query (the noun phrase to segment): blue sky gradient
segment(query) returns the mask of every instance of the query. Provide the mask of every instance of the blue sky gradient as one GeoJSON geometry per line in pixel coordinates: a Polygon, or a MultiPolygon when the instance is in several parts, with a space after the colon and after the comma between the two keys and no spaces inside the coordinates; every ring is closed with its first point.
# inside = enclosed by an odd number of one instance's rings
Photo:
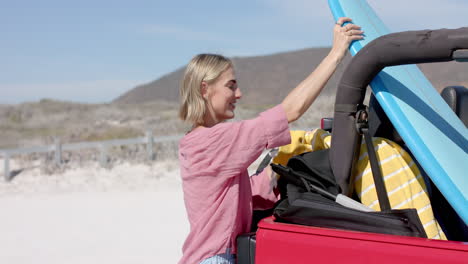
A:
{"type": "MultiPolygon", "coordinates": [[[[175,0],[131,1],[107,0],[95,1],[85,0],[75,1],[61,0],[25,1],[21,0],[11,1],[0,0],[0,79],[1,103],[13,104],[45,98],[89,103],[108,102],[137,85],[152,81],[181,67],[197,53],[206,52],[220,53],[229,56],[245,56],[262,55],[311,47],[331,46],[333,20],[326,0],[257,0],[219,1],[209,0],[189,1],[175,0]]],[[[468,0],[368,0],[392,31],[397,31],[432,28],[452,28],[467,26],[468,0]]]]}

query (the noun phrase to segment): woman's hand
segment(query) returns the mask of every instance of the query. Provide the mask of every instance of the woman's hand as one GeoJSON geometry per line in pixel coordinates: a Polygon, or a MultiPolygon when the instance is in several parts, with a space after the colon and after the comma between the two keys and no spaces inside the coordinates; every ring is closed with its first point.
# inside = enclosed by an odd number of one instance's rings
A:
{"type": "Polygon", "coordinates": [[[353,21],[347,17],[342,17],[338,19],[334,28],[334,35],[333,44],[332,48],[330,52],[331,54],[335,55],[338,60],[341,61],[345,54],[349,46],[352,41],[357,40],[363,39],[363,32],[359,26],[351,23],[349,23],[343,26],[344,23],[353,21]]]}

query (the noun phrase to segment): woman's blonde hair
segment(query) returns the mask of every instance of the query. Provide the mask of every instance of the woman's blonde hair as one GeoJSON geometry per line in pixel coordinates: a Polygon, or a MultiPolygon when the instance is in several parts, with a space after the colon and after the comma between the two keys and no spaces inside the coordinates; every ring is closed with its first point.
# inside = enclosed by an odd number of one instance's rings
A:
{"type": "Polygon", "coordinates": [[[190,123],[194,125],[202,125],[204,116],[206,111],[206,104],[201,92],[201,88],[202,80],[209,84],[213,83],[221,74],[233,65],[231,60],[223,56],[215,54],[199,54],[192,59],[187,66],[180,86],[180,101],[179,116],[182,120],[190,123]]]}

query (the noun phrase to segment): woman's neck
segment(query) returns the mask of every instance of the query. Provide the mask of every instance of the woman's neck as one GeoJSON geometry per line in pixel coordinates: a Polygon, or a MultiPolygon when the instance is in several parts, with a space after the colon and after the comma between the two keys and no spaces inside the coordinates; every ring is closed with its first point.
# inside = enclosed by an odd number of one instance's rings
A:
{"type": "Polygon", "coordinates": [[[208,115],[204,118],[203,123],[204,124],[199,124],[196,126],[202,126],[206,128],[209,128],[214,126],[222,122],[222,120],[219,120],[214,117],[210,116],[212,115],[208,115]]]}

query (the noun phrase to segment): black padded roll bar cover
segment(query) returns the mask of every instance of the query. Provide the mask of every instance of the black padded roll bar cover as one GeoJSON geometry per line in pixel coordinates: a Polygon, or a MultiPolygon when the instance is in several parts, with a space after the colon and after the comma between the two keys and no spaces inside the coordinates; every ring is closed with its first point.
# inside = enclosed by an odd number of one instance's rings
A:
{"type": "MultiPolygon", "coordinates": [[[[335,106],[339,104],[341,109],[343,105],[358,105],[363,103],[366,88],[371,81],[384,67],[408,64],[451,61],[454,50],[468,49],[468,26],[457,29],[449,29],[410,31],[395,33],[382,36],[370,42],[356,54],[346,68],[338,85],[335,106]]],[[[360,142],[355,127],[355,112],[346,112],[335,109],[332,133],[332,139],[330,155],[330,160],[333,172],[337,181],[344,193],[349,195],[351,191],[350,176],[356,153],[360,149],[356,144],[360,142]]]]}
{"type": "MultiPolygon", "coordinates": [[[[349,64],[342,76],[339,86],[348,86],[344,89],[351,89],[364,90],[377,73],[381,71],[384,67],[397,65],[421,63],[451,61],[453,52],[458,49],[466,49],[468,45],[468,27],[456,29],[425,30],[421,31],[409,31],[385,35],[372,41],[356,54],[349,64]]],[[[336,99],[336,104],[347,103],[355,99],[357,105],[359,102],[353,97],[359,93],[359,101],[365,93],[358,91],[343,93],[338,93],[336,99]]]]}

